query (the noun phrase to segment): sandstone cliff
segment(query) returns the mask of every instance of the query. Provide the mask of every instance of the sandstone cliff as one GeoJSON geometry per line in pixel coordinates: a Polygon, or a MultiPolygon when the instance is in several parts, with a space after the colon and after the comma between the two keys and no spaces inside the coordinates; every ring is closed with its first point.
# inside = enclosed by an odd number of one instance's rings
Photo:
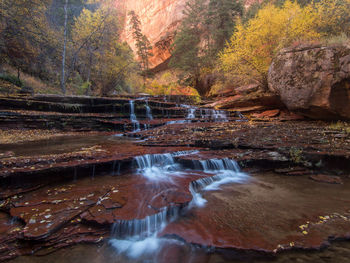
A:
{"type": "MultiPolygon", "coordinates": [[[[122,37],[131,47],[135,51],[135,44],[132,36],[132,32],[130,22],[127,16],[128,12],[132,10],[139,16],[141,23],[143,35],[144,33],[150,41],[153,47],[153,56],[150,60],[151,67],[157,71],[166,68],[166,65],[170,56],[169,49],[174,37],[174,33],[176,29],[181,22],[183,15],[184,6],[188,0],[116,0],[116,5],[122,13],[126,17],[122,37]]],[[[246,8],[257,0],[245,0],[245,6],[246,8]]]]}
{"type": "MultiPolygon", "coordinates": [[[[154,56],[150,59],[151,68],[161,68],[166,63],[170,56],[169,48],[173,39],[175,30],[180,23],[183,16],[182,12],[187,1],[188,0],[117,0],[116,2],[118,7],[122,12],[125,15],[132,10],[139,16],[141,23],[142,31],[149,39],[153,47],[153,52],[154,56]]],[[[132,35],[131,25],[130,25],[129,20],[126,15],[124,30],[121,37],[135,50],[135,44],[132,35]]]]}

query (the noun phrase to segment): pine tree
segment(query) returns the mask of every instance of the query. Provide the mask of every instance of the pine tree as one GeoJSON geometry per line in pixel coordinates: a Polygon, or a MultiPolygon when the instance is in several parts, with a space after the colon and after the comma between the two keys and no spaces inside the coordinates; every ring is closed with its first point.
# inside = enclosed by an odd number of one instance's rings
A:
{"type": "Polygon", "coordinates": [[[234,30],[236,18],[242,15],[243,9],[241,2],[237,0],[211,0],[207,3],[201,0],[191,0],[186,3],[184,14],[184,19],[177,33],[174,41],[171,60],[169,66],[178,69],[183,72],[181,78],[187,77],[185,83],[191,85],[202,95],[206,95],[208,91],[208,87],[202,85],[201,78],[214,67],[218,53],[224,48],[226,43],[230,38],[234,30]]]}
{"type": "Polygon", "coordinates": [[[195,0],[191,0],[186,3],[184,11],[184,18],[177,33],[173,44],[172,57],[168,66],[178,69],[183,73],[179,76],[186,84],[191,85],[197,89],[202,96],[205,92],[199,87],[200,75],[200,70],[204,63],[203,49],[200,47],[201,39],[206,38],[206,33],[204,19],[206,11],[206,7],[204,1],[195,0]]]}
{"type": "Polygon", "coordinates": [[[136,43],[137,53],[138,56],[141,61],[140,63],[141,65],[141,69],[145,77],[148,73],[149,69],[149,58],[154,55],[151,53],[152,47],[148,39],[142,32],[141,27],[141,23],[139,19],[139,18],[134,11],[130,11],[129,14],[130,18],[130,22],[133,30],[133,37],[136,43]]]}
{"type": "Polygon", "coordinates": [[[242,16],[243,12],[243,6],[240,1],[234,0],[210,0],[208,6],[208,13],[206,23],[208,24],[208,28],[210,37],[210,42],[209,51],[212,59],[215,59],[215,56],[224,48],[227,41],[229,40],[233,33],[236,25],[237,18],[242,16]]]}

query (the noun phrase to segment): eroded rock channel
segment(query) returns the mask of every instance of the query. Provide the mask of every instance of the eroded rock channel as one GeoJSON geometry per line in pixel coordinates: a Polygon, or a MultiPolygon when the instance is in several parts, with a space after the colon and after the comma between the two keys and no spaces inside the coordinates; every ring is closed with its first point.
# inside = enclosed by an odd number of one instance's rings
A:
{"type": "MultiPolygon", "coordinates": [[[[161,98],[128,98],[106,99],[102,98],[42,96],[27,98],[1,97],[0,126],[5,130],[30,130],[38,133],[54,129],[60,136],[49,135],[46,139],[1,144],[0,151],[0,261],[27,262],[67,262],[67,255],[72,255],[79,262],[231,262],[259,260],[268,261],[297,257],[305,262],[315,262],[315,258],[308,256],[308,252],[298,256],[300,250],[321,250],[336,240],[350,239],[350,137],[347,131],[324,122],[300,121],[282,121],[278,119],[249,121],[238,112],[228,112],[194,106],[183,97],[169,102],[161,98]],[[98,243],[94,247],[85,243],[98,243]]],[[[348,241],[341,245],[349,252],[348,241]]]]}

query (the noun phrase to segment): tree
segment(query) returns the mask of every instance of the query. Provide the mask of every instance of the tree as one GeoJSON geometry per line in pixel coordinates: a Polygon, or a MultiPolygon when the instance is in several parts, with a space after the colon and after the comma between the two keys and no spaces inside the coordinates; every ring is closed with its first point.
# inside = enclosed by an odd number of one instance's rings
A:
{"type": "Polygon", "coordinates": [[[227,41],[229,40],[233,33],[236,25],[237,18],[242,17],[243,13],[243,6],[240,1],[230,0],[210,0],[208,6],[208,13],[206,22],[208,26],[209,34],[210,38],[209,53],[212,59],[215,60],[217,54],[224,48],[227,41]]]}
{"type": "Polygon", "coordinates": [[[64,11],[64,33],[64,41],[62,55],[62,63],[61,82],[61,89],[63,94],[67,93],[66,92],[65,77],[65,69],[66,55],[67,37],[67,29],[68,11],[68,0],[65,0],[64,11]]]}
{"type": "Polygon", "coordinates": [[[119,26],[118,16],[115,9],[108,6],[101,6],[93,11],[86,9],[83,10],[78,18],[76,18],[72,29],[72,38],[73,44],[72,59],[74,63],[73,69],[78,71],[81,76],[89,88],[91,83],[98,89],[100,94],[106,95],[115,89],[117,86],[122,88],[126,86],[127,72],[132,73],[135,69],[135,65],[131,49],[125,44],[120,43],[118,34],[119,26]]]}
{"type": "Polygon", "coordinates": [[[79,17],[75,19],[75,22],[72,31],[73,52],[72,59],[73,63],[72,70],[77,66],[79,68],[79,72],[83,75],[84,81],[89,86],[85,93],[90,94],[90,84],[91,72],[93,64],[95,60],[96,54],[95,54],[101,46],[104,39],[104,35],[106,32],[108,22],[107,21],[109,14],[104,12],[101,8],[94,12],[84,8],[79,17]]]}
{"type": "Polygon", "coordinates": [[[330,37],[339,35],[344,34],[350,37],[350,0],[319,0],[319,2],[311,4],[315,11],[315,16],[317,17],[316,24],[317,22],[318,31],[324,35],[330,37]]]}
{"type": "Polygon", "coordinates": [[[190,85],[196,88],[201,95],[205,95],[205,91],[200,88],[200,78],[201,68],[205,62],[204,51],[200,44],[202,39],[207,38],[205,34],[207,32],[205,29],[206,27],[204,19],[206,12],[206,6],[204,1],[195,0],[191,0],[186,3],[183,13],[184,13],[184,18],[177,32],[174,40],[172,52],[171,51],[172,57],[169,64],[170,67],[181,70],[180,79],[184,79],[186,84],[190,85]]]}
{"type": "Polygon", "coordinates": [[[207,95],[210,89],[210,85],[203,85],[203,79],[209,79],[216,62],[217,54],[222,50],[234,31],[236,19],[242,15],[243,9],[240,1],[232,0],[209,0],[209,2],[198,0],[191,0],[186,3],[184,11],[184,18],[180,27],[177,33],[173,45],[172,56],[169,66],[181,71],[180,79],[186,79],[185,84],[193,86],[202,95],[207,95]]]}
{"type": "Polygon", "coordinates": [[[18,76],[21,69],[22,70],[29,72],[31,71],[31,65],[37,64],[40,56],[43,52],[50,48],[50,41],[52,34],[45,16],[46,11],[49,4],[49,0],[40,1],[38,0],[3,0],[1,5],[0,14],[1,31],[0,52],[3,59],[2,63],[6,62],[17,68],[18,76]]]}
{"type": "Polygon", "coordinates": [[[282,48],[290,45],[296,41],[301,42],[320,38],[321,34],[317,32],[316,24],[317,18],[314,14],[310,6],[303,8],[295,2],[286,1],[282,7],[277,7],[271,4],[267,5],[260,10],[255,18],[251,19],[246,25],[238,24],[236,31],[233,35],[230,42],[227,47],[220,56],[221,69],[230,76],[234,76],[243,83],[252,82],[256,82],[265,87],[267,86],[267,77],[268,69],[274,56],[282,48]]]}
{"type": "MultiPolygon", "coordinates": [[[[81,11],[84,6],[83,2],[80,0],[71,0],[69,8],[68,7],[69,2],[68,0],[64,0],[63,17],[63,43],[62,54],[61,75],[61,90],[64,95],[66,92],[66,80],[67,76],[66,71],[66,62],[67,44],[69,36],[69,34],[71,30],[72,23],[74,20],[74,15],[79,15],[81,11]],[[74,6],[76,10],[73,10],[73,3],[74,1],[74,6]],[[68,15],[71,14],[70,16],[68,15]]],[[[59,15],[55,14],[54,16],[58,16],[59,19],[59,15]]],[[[55,0],[57,1],[55,2],[61,2],[59,1],[55,0]]]]}
{"type": "Polygon", "coordinates": [[[139,18],[134,11],[130,11],[129,13],[130,21],[133,31],[133,37],[136,43],[137,53],[138,56],[141,62],[141,69],[145,77],[148,73],[149,69],[149,58],[153,55],[151,51],[152,51],[152,47],[147,37],[143,34],[142,35],[141,27],[141,23],[139,19],[139,18]]]}
{"type": "Polygon", "coordinates": [[[0,12],[0,62],[17,68],[18,75],[22,71],[40,78],[49,84],[57,86],[64,94],[68,90],[76,93],[78,86],[80,94],[83,87],[90,87],[90,83],[94,86],[94,91],[106,94],[114,90],[117,86],[127,89],[128,81],[127,71],[135,73],[136,69],[132,53],[127,45],[120,43],[119,34],[120,16],[117,12],[114,0],[2,0],[0,12]]]}

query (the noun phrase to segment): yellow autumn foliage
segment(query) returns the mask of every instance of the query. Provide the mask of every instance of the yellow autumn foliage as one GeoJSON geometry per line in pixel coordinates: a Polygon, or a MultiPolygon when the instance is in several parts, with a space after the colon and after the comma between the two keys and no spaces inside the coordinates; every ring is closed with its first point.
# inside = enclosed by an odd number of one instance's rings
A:
{"type": "Polygon", "coordinates": [[[194,96],[199,99],[200,97],[198,91],[192,87],[188,86],[181,86],[174,82],[166,84],[160,84],[157,80],[153,80],[144,90],[145,93],[152,95],[181,95],[194,96]]]}
{"type": "Polygon", "coordinates": [[[335,36],[339,36],[340,34],[344,34],[350,37],[350,0],[322,0],[322,1],[315,3],[313,7],[316,18],[317,17],[316,21],[319,32],[321,32],[328,37],[335,36]]]}
{"type": "Polygon", "coordinates": [[[80,73],[84,80],[84,84],[89,83],[95,88],[95,92],[105,95],[114,92],[122,92],[126,89],[131,89],[130,85],[132,76],[135,71],[136,65],[134,62],[132,52],[128,45],[120,42],[118,33],[119,29],[119,19],[115,10],[103,6],[98,9],[93,11],[87,9],[83,9],[79,17],[76,18],[72,30],[73,55],[75,55],[77,61],[76,66],[80,68],[80,73]]]}
{"type": "Polygon", "coordinates": [[[320,38],[321,34],[317,32],[316,23],[317,18],[314,13],[314,9],[310,6],[302,8],[297,2],[286,1],[282,7],[277,7],[272,4],[269,4],[260,10],[255,18],[251,19],[246,26],[239,22],[234,34],[231,39],[226,48],[220,55],[220,66],[223,71],[231,76],[239,79],[243,82],[257,82],[263,85],[267,85],[267,73],[273,57],[281,48],[291,45],[294,42],[307,41],[320,38]]]}

